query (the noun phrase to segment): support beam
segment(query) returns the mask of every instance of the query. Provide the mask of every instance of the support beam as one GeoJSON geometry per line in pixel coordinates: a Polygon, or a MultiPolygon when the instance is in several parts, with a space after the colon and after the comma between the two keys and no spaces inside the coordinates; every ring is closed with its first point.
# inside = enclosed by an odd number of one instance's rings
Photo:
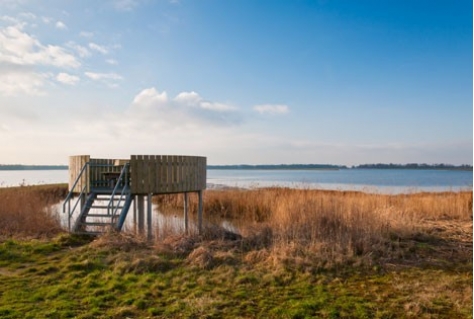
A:
{"type": "Polygon", "coordinates": [[[137,230],[137,196],[134,196],[133,201],[133,225],[134,231],[136,234],[137,230]]]}
{"type": "Polygon", "coordinates": [[[144,196],[142,195],[138,195],[137,198],[138,217],[138,231],[140,235],[144,235],[144,196]]]}
{"type": "Polygon", "coordinates": [[[151,240],[153,236],[152,233],[152,193],[149,193],[147,197],[147,239],[150,240],[151,240]]]}
{"type": "Polygon", "coordinates": [[[188,217],[188,194],[186,191],[184,194],[184,220],[185,234],[187,235],[189,234],[188,217]]]}
{"type": "Polygon", "coordinates": [[[198,208],[198,227],[199,235],[202,235],[202,224],[203,206],[203,194],[202,190],[198,192],[199,199],[198,208]]]}

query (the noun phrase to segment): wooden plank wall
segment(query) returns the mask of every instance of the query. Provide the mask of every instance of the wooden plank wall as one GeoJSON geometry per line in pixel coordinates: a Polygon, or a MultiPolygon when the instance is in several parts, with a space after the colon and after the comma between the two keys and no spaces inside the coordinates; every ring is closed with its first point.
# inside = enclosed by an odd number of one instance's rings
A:
{"type": "Polygon", "coordinates": [[[82,188],[87,185],[87,192],[90,192],[90,186],[95,187],[99,187],[103,184],[108,185],[103,173],[108,172],[120,172],[123,165],[114,165],[118,163],[122,164],[129,161],[130,165],[129,180],[130,178],[131,192],[134,194],[159,194],[189,192],[204,190],[206,187],[206,169],[207,161],[206,157],[192,156],[162,155],[132,155],[131,160],[103,159],[91,159],[89,155],[83,155],[79,156],[71,156],[69,160],[69,191],[84,165],[88,162],[90,163],[88,170],[82,177],[75,188],[74,192],[79,193],[82,188]],[[97,164],[109,166],[94,166],[97,164]]]}
{"type": "Polygon", "coordinates": [[[103,187],[109,185],[103,173],[108,172],[116,172],[120,173],[124,163],[130,160],[104,159],[91,159],[89,155],[82,155],[80,156],[71,156],[69,159],[69,189],[70,191],[77,177],[80,173],[84,165],[89,161],[90,164],[87,170],[83,175],[74,190],[75,193],[79,193],[86,184],[87,186],[87,192],[90,192],[90,187],[103,187]],[[95,166],[97,165],[109,165],[107,166],[95,166]],[[121,165],[114,165],[116,164],[123,164],[121,165]]]}
{"type": "Polygon", "coordinates": [[[166,155],[132,155],[130,163],[130,174],[131,192],[134,194],[161,194],[186,192],[204,190],[206,187],[206,169],[207,161],[206,157],[166,155]]]}
{"type": "Polygon", "coordinates": [[[103,174],[109,172],[120,173],[124,165],[116,165],[119,164],[123,164],[130,160],[116,159],[90,159],[90,179],[92,187],[108,187],[109,182],[103,174]],[[108,166],[101,166],[106,165],[108,166]]]}
{"type": "MultiPolygon", "coordinates": [[[[69,156],[69,190],[71,191],[73,186],[83,167],[90,159],[90,155],[81,155],[77,156],[69,156]]],[[[82,176],[78,183],[73,191],[79,194],[83,187],[88,184],[87,175],[88,177],[88,172],[85,172],[82,176]]]]}

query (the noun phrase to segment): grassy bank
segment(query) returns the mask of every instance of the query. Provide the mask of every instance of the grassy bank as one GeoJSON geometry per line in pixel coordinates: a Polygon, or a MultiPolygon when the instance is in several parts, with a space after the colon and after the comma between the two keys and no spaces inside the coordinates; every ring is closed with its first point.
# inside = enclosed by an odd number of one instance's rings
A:
{"type": "MultiPolygon", "coordinates": [[[[38,232],[30,225],[27,232],[20,227],[0,229],[4,235],[0,241],[0,318],[11,318],[291,318],[472,318],[472,192],[433,194],[398,195],[394,196],[348,192],[332,192],[276,189],[209,191],[205,192],[205,216],[223,216],[239,226],[241,236],[230,236],[229,232],[215,225],[207,228],[203,235],[175,235],[149,242],[130,234],[108,234],[96,239],[73,236],[37,222],[38,232]]],[[[38,205],[23,209],[26,215],[48,214],[47,203],[60,194],[53,188],[39,196],[38,205]]],[[[0,206],[16,208],[13,203],[27,200],[22,191],[39,193],[31,188],[18,188],[7,197],[0,189],[0,206]]],[[[181,196],[160,196],[155,199],[163,210],[182,209],[181,196]]],[[[1,217],[17,215],[1,209],[1,217]]]]}

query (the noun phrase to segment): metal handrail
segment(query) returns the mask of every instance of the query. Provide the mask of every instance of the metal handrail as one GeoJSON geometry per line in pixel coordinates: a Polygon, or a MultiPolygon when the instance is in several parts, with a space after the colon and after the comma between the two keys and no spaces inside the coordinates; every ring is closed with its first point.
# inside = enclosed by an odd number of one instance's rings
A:
{"type": "MultiPolygon", "coordinates": [[[[118,178],[115,186],[112,192],[110,200],[107,209],[108,214],[114,216],[116,215],[121,202],[122,202],[124,195],[125,191],[128,187],[128,180],[126,175],[127,175],[129,163],[125,163],[118,178]],[[119,200],[115,208],[114,205],[114,197],[121,183],[124,176],[125,176],[125,182],[122,188],[120,195],[119,200]],[[111,213],[112,210],[112,215],[111,213]]],[[[113,225],[113,217],[111,221],[113,225]]]]}
{"type": "MultiPolygon", "coordinates": [[[[89,188],[92,187],[89,174],[88,176],[85,184],[81,189],[77,198],[71,209],[71,202],[74,198],[76,189],[79,182],[88,168],[97,167],[116,167],[115,165],[107,164],[103,164],[87,162],[85,163],[72,186],[63,204],[63,213],[68,213],[68,228],[71,232],[71,219],[81,200],[88,191],[89,188]]],[[[117,180],[109,201],[107,208],[108,214],[116,215],[119,207],[123,200],[129,188],[128,171],[129,163],[125,163],[120,172],[119,178],[117,180]],[[114,197],[119,191],[120,184],[123,184],[118,203],[114,204],[114,197]]]]}
{"type": "Polygon", "coordinates": [[[66,204],[68,209],[67,211],[68,213],[68,230],[71,231],[71,218],[74,213],[74,212],[78,205],[80,200],[85,193],[87,188],[87,182],[81,190],[80,194],[77,199],[71,211],[71,201],[73,198],[74,194],[74,190],[76,187],[79,181],[89,165],[89,161],[88,163],[85,163],[80,172],[69,192],[63,204],[63,213],[66,213],[66,204]]]}

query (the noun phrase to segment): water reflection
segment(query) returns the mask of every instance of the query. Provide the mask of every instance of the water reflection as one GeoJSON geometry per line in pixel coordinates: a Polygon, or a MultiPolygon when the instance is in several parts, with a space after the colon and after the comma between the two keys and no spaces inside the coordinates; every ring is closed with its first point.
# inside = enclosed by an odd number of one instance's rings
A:
{"type": "MultiPolygon", "coordinates": [[[[171,235],[184,234],[185,232],[184,210],[180,209],[168,209],[162,213],[157,204],[152,204],[152,227],[153,237],[163,238],[171,235]]],[[[138,213],[134,209],[133,202],[126,217],[124,225],[122,230],[128,232],[138,232],[138,213]]],[[[211,224],[220,226],[226,230],[239,234],[239,228],[230,221],[220,218],[209,218],[205,215],[203,222],[206,226],[206,222],[211,224]]],[[[68,231],[68,218],[67,213],[63,213],[63,201],[51,206],[51,213],[56,215],[60,222],[62,227],[68,231]]],[[[189,213],[188,218],[188,229],[190,234],[198,232],[197,220],[197,216],[189,213]]],[[[79,208],[77,208],[71,219],[71,229],[75,222],[79,215],[79,208]]],[[[90,214],[104,214],[104,210],[91,208],[90,214]]],[[[108,201],[96,201],[96,205],[107,205],[108,201]]],[[[145,223],[145,233],[147,229],[146,218],[146,209],[144,215],[145,223]]]]}

